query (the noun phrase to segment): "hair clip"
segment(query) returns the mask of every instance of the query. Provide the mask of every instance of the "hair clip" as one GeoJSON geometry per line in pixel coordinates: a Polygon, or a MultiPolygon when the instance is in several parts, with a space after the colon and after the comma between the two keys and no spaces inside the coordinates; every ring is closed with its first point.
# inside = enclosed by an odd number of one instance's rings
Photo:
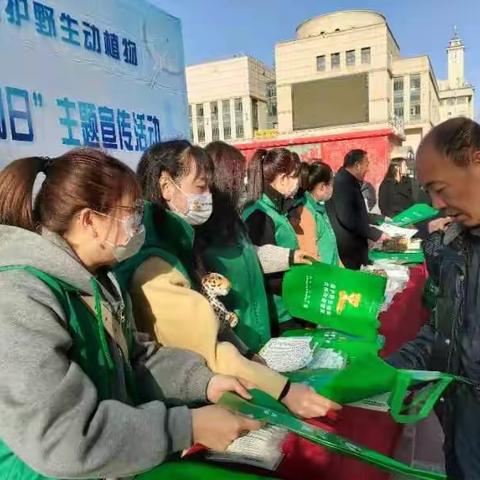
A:
{"type": "Polygon", "coordinates": [[[41,172],[43,172],[46,176],[47,174],[49,169],[52,167],[53,163],[53,159],[47,156],[41,157],[42,159],[41,172]]]}

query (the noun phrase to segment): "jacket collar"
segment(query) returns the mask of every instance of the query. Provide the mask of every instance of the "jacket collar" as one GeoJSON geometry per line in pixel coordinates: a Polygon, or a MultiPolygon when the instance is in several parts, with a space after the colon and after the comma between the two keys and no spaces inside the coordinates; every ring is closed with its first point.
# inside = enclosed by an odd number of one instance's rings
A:
{"type": "Polygon", "coordinates": [[[288,213],[289,209],[290,209],[294,202],[292,199],[287,199],[279,192],[275,189],[269,185],[267,185],[264,190],[264,194],[273,205],[276,210],[283,214],[288,213]]]}
{"type": "Polygon", "coordinates": [[[144,208],[144,224],[146,231],[146,239],[143,248],[154,247],[160,247],[181,258],[190,256],[193,248],[195,233],[194,228],[179,216],[173,212],[166,210],[155,204],[146,201],[144,208]]]}
{"type": "Polygon", "coordinates": [[[361,188],[362,182],[360,181],[351,173],[344,167],[342,167],[338,173],[343,172],[343,175],[360,188],[361,188]]]}
{"type": "Polygon", "coordinates": [[[321,213],[325,213],[326,211],[325,202],[320,202],[316,201],[310,192],[305,192],[305,199],[306,203],[307,203],[318,212],[321,213]]]}
{"type": "Polygon", "coordinates": [[[459,237],[468,233],[476,237],[480,237],[480,227],[476,227],[471,229],[469,229],[458,223],[452,223],[445,232],[443,240],[444,245],[449,245],[455,240],[459,237]]]}

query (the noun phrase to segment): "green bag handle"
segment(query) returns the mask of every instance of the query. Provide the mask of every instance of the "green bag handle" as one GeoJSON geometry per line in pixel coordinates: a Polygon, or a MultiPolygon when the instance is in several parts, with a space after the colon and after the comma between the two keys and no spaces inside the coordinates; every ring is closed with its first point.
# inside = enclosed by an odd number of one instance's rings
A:
{"type": "Polygon", "coordinates": [[[390,410],[391,415],[396,422],[401,423],[415,423],[428,417],[434,406],[446,389],[453,381],[457,379],[455,376],[436,372],[405,370],[398,370],[396,381],[389,400],[390,410]],[[415,394],[411,402],[405,404],[405,400],[410,396],[412,387],[426,381],[430,384],[423,388],[415,394]]]}
{"type": "Polygon", "coordinates": [[[445,480],[447,476],[435,472],[427,471],[411,467],[387,456],[349,441],[338,435],[328,432],[321,428],[313,426],[295,417],[280,403],[265,393],[258,390],[251,390],[252,400],[248,401],[230,392],[224,394],[218,403],[231,410],[257,420],[281,427],[328,449],[334,452],[358,459],[388,471],[427,480],[445,480]]]}

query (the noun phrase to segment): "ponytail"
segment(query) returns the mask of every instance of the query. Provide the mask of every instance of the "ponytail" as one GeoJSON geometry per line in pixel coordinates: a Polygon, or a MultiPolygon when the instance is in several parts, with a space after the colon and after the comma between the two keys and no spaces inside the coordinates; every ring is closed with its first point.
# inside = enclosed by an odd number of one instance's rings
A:
{"type": "Polygon", "coordinates": [[[309,190],[310,184],[309,179],[310,173],[310,169],[311,165],[310,164],[306,162],[302,162],[300,166],[299,173],[299,187],[300,191],[304,193],[305,192],[309,190]]]}
{"type": "Polygon", "coordinates": [[[41,226],[61,236],[67,231],[74,216],[84,208],[89,208],[98,212],[107,214],[114,209],[125,195],[131,196],[134,201],[141,200],[141,191],[133,171],[120,161],[99,150],[84,148],[78,148],[70,151],[57,158],[33,157],[16,160],[0,171],[0,224],[18,227],[36,232],[41,226]],[[39,173],[45,173],[45,178],[34,201],[34,186],[39,173]]]}
{"type": "Polygon", "coordinates": [[[284,148],[277,148],[270,150],[260,149],[255,152],[249,165],[248,174],[248,183],[247,194],[249,202],[254,202],[260,198],[266,186],[270,185],[274,181],[277,176],[282,174],[289,175],[294,175],[298,174],[300,163],[300,158],[297,154],[284,148]]]}
{"type": "Polygon", "coordinates": [[[258,149],[254,154],[249,164],[247,174],[248,178],[247,195],[247,203],[252,203],[258,200],[262,195],[264,188],[264,165],[263,167],[264,160],[268,152],[264,149],[258,149]]]}
{"type": "Polygon", "coordinates": [[[15,161],[11,163],[0,172],[0,224],[15,226],[32,231],[36,230],[38,220],[34,214],[33,203],[33,191],[35,182],[38,174],[45,171],[48,159],[40,157],[27,157],[15,161]]]}

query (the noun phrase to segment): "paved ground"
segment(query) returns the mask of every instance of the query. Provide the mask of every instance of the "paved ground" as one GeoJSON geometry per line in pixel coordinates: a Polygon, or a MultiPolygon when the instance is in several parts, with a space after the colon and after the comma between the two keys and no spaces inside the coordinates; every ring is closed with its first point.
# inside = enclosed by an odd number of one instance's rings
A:
{"type": "MultiPolygon", "coordinates": [[[[414,426],[407,426],[397,451],[396,458],[406,463],[429,470],[444,471],[442,446],[443,440],[443,435],[441,428],[435,415],[431,415],[430,417],[414,426]]],[[[392,476],[392,480],[410,480],[411,477],[401,476],[392,476]]]]}

